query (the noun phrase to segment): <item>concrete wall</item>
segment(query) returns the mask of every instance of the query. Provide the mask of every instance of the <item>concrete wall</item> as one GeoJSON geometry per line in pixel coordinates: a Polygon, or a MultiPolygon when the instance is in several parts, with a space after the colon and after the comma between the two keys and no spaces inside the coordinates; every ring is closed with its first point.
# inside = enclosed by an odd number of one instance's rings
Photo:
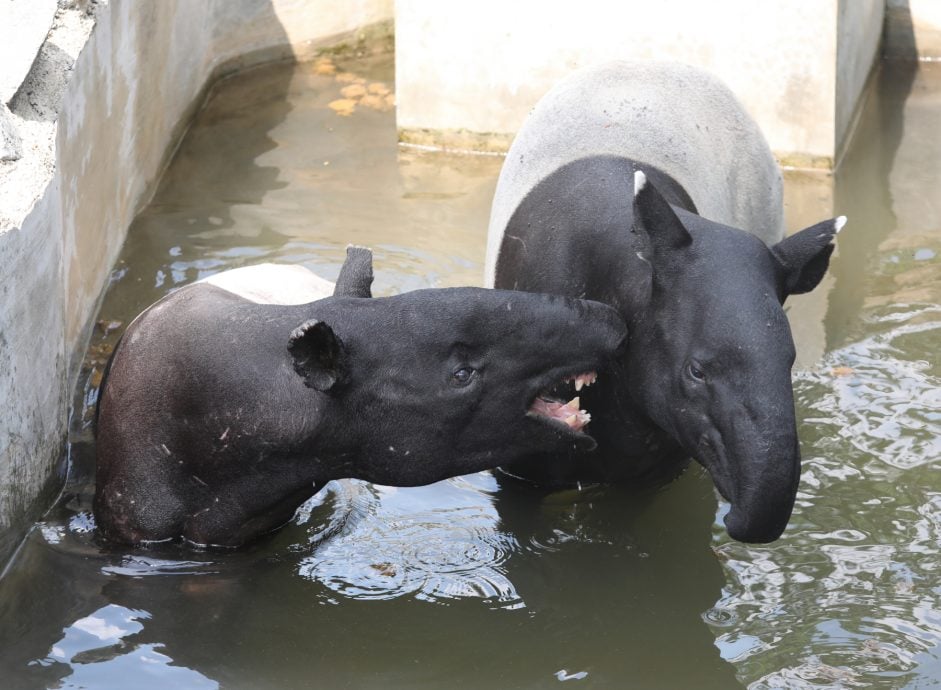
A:
{"type": "Polygon", "coordinates": [[[937,0],[886,0],[885,56],[895,59],[941,59],[941,2],[937,0]]]}
{"type": "Polygon", "coordinates": [[[561,77],[580,67],[615,59],[673,59],[703,67],[720,77],[737,95],[762,128],[776,154],[786,164],[827,168],[833,163],[875,55],[882,28],[883,0],[721,0],[709,3],[698,0],[665,0],[657,2],[586,0],[576,3],[535,0],[480,0],[470,12],[456,13],[451,4],[432,0],[396,0],[398,122],[404,141],[474,147],[487,144],[477,133],[502,134],[503,145],[518,128],[532,105],[561,77]]]}
{"type": "Polygon", "coordinates": [[[839,0],[837,23],[835,76],[836,80],[835,99],[834,143],[836,159],[843,153],[848,138],[852,133],[854,118],[858,113],[865,88],[873,65],[878,60],[885,10],[885,0],[839,0]]]}
{"type": "Polygon", "coordinates": [[[0,235],[0,398],[5,408],[0,420],[0,564],[61,485],[68,406],[91,319],[131,221],[147,199],[175,141],[200,102],[208,81],[221,73],[269,60],[312,53],[366,26],[393,19],[392,0],[187,0],[134,1],[114,0],[101,9],[95,29],[76,62],[61,106],[55,143],[55,166],[31,210],[0,235]]]}

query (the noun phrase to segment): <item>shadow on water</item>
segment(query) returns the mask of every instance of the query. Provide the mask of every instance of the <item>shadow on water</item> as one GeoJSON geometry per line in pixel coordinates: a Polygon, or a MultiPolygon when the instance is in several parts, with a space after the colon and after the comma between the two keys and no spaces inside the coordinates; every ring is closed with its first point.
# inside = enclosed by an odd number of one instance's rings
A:
{"type": "Polygon", "coordinates": [[[833,350],[860,336],[861,328],[853,318],[860,313],[865,296],[869,294],[873,263],[877,258],[879,245],[899,226],[893,204],[893,188],[891,178],[905,129],[904,107],[912,91],[919,63],[911,61],[885,61],[879,68],[869,89],[852,142],[834,175],[833,207],[836,213],[848,216],[849,222],[830,270],[835,279],[834,287],[828,296],[829,306],[824,323],[826,335],[826,350],[833,350]]]}

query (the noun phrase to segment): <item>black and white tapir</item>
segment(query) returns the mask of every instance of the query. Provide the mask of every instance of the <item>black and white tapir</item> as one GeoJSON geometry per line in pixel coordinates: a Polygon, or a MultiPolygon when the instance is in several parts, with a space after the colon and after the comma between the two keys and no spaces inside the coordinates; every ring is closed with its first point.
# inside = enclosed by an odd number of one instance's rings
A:
{"type": "Polygon", "coordinates": [[[567,402],[549,399],[546,391],[565,379],[584,383],[625,345],[626,325],[611,306],[576,299],[473,288],[419,290],[392,297],[371,299],[372,261],[369,250],[351,248],[335,287],[301,267],[265,265],[233,270],[177,290],[148,308],[128,327],[114,353],[102,385],[97,415],[96,523],[105,538],[129,544],[182,537],[197,544],[235,546],[285,523],[302,503],[332,478],[359,478],[388,485],[419,485],[496,466],[529,454],[595,446],[583,429],[588,417],[576,398],[567,402]]]}
{"type": "Polygon", "coordinates": [[[535,107],[510,149],[497,185],[489,228],[485,285],[595,300],[613,305],[629,324],[629,348],[584,396],[594,413],[592,432],[600,451],[580,459],[561,454],[548,463],[544,458],[505,466],[508,473],[548,485],[587,481],[643,482],[677,473],[690,456],[707,468],[721,494],[732,504],[724,523],[733,539],[765,543],[780,537],[791,515],[801,471],[791,378],[795,351],[783,304],[788,295],[811,291],[823,277],[844,217],[826,220],[783,240],[782,179],[762,133],[729,90],[714,77],[685,65],[653,62],[617,62],[575,73],[552,89],[535,107]]]}

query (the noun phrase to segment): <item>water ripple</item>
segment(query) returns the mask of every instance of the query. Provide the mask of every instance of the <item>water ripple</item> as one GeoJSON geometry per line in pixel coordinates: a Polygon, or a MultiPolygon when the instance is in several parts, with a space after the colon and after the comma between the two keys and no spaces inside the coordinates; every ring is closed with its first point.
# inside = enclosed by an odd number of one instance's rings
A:
{"type": "Polygon", "coordinates": [[[937,305],[887,305],[871,312],[870,336],[831,353],[815,369],[795,375],[795,396],[800,416],[804,469],[793,518],[783,540],[764,546],[736,544],[716,530],[717,551],[729,577],[721,598],[703,618],[714,630],[722,656],[736,664],[739,675],[752,689],[791,688],[871,687],[875,679],[894,688],[918,677],[941,656],[941,589],[937,586],[941,557],[941,490],[936,473],[941,455],[941,370],[936,359],[941,326],[937,305]]]}
{"type": "Polygon", "coordinates": [[[451,599],[471,597],[492,600],[502,607],[515,607],[522,604],[502,566],[517,545],[514,539],[496,528],[497,516],[488,492],[462,478],[429,487],[402,489],[362,484],[350,516],[341,530],[315,548],[312,554],[300,562],[298,572],[303,577],[321,583],[334,592],[356,599],[390,599],[407,595],[427,601],[444,602],[451,599]]]}

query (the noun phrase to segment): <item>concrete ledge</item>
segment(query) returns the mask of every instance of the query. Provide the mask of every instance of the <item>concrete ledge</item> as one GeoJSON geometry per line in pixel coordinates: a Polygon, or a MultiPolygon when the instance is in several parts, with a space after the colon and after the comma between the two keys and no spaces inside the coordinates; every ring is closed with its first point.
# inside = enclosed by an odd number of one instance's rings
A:
{"type": "Polygon", "coordinates": [[[54,122],[55,139],[49,153],[52,164],[47,182],[13,213],[0,205],[0,216],[8,219],[0,234],[0,397],[9,411],[0,418],[0,564],[5,560],[36,516],[48,507],[50,493],[59,489],[64,472],[63,442],[67,428],[68,406],[93,315],[131,221],[149,197],[170,154],[214,77],[268,60],[312,55],[325,47],[356,38],[363,27],[392,21],[392,0],[357,0],[338,5],[330,0],[165,0],[143,3],[132,0],[114,0],[100,8],[95,28],[74,64],[54,122]]]}
{"type": "Polygon", "coordinates": [[[464,129],[453,130],[407,129],[399,129],[398,134],[399,143],[421,147],[427,147],[444,151],[482,153],[503,154],[507,151],[512,143],[514,135],[489,132],[475,132],[464,129]]]}

